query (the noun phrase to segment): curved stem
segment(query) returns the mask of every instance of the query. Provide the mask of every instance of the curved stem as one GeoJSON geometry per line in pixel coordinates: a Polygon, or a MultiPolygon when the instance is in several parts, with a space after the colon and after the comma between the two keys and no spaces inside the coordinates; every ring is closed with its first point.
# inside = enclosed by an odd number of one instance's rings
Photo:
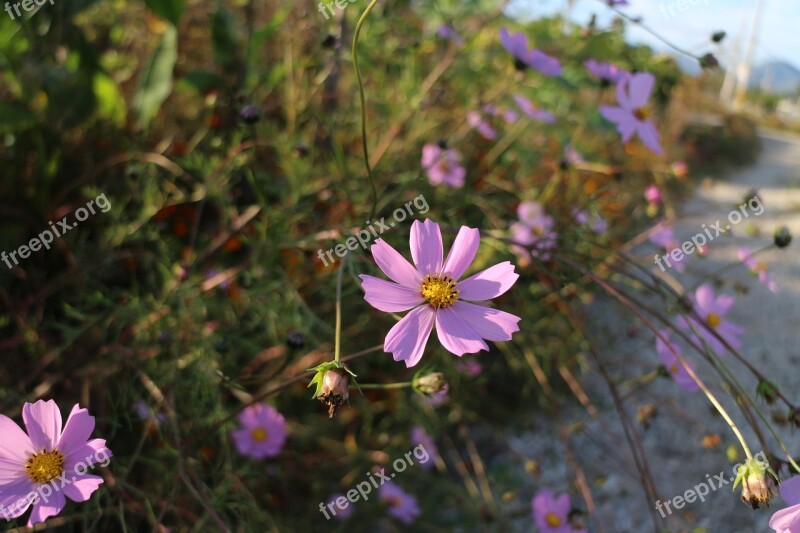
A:
{"type": "Polygon", "coordinates": [[[358,54],[358,41],[362,27],[371,12],[377,4],[378,0],[372,0],[358,21],[355,28],[352,47],[352,53],[355,72],[359,93],[361,108],[361,121],[362,145],[364,157],[364,161],[371,184],[372,196],[372,206],[368,220],[374,219],[377,205],[377,192],[375,180],[369,160],[369,154],[367,137],[366,97],[359,65],[358,54]]]}

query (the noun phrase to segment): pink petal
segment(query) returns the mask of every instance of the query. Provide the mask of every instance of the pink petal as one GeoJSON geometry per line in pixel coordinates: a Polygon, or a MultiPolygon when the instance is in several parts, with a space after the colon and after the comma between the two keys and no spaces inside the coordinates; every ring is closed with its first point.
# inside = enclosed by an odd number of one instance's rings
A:
{"type": "Polygon", "coordinates": [[[519,331],[518,323],[521,318],[506,312],[462,301],[459,301],[454,304],[453,308],[458,315],[466,321],[469,325],[481,338],[492,341],[506,341],[511,340],[513,333],[519,331]]]}
{"type": "Polygon", "coordinates": [[[412,257],[419,273],[423,276],[430,274],[438,274],[441,270],[443,249],[441,233],[438,224],[427,218],[422,224],[416,219],[411,227],[410,245],[412,257]]]}
{"type": "Polygon", "coordinates": [[[475,353],[482,350],[488,351],[488,347],[479,334],[462,318],[458,314],[454,307],[439,309],[436,315],[436,325],[437,335],[442,345],[449,351],[455,355],[460,356],[466,353],[475,353]]]}
{"type": "Polygon", "coordinates": [[[480,301],[488,300],[500,296],[510,289],[519,277],[514,271],[514,266],[511,262],[507,261],[493,266],[474,275],[458,283],[457,287],[460,292],[459,299],[467,300],[480,301]]]}
{"type": "MultiPolygon", "coordinates": [[[[25,463],[28,456],[34,453],[33,446],[29,437],[20,427],[9,418],[4,415],[0,415],[0,434],[2,437],[0,440],[0,466],[5,461],[17,465],[21,465],[25,463]]],[[[0,476],[2,476],[2,470],[0,470],[0,476]]],[[[0,477],[0,482],[2,482],[2,477],[0,477]]]]}
{"type": "Polygon", "coordinates": [[[635,110],[635,106],[632,105],[628,96],[629,92],[629,79],[624,79],[617,83],[616,88],[616,98],[621,108],[625,110],[630,112],[635,110]]]}
{"type": "Polygon", "coordinates": [[[371,247],[372,255],[381,270],[392,280],[401,285],[408,287],[420,287],[422,280],[417,270],[398,252],[382,239],[378,239],[371,247]]]}
{"type": "Polygon", "coordinates": [[[569,511],[571,507],[571,500],[569,494],[564,493],[559,496],[555,500],[551,511],[563,518],[566,518],[569,511]]]}
{"type": "Polygon", "coordinates": [[[93,439],[65,454],[65,469],[69,470],[73,470],[75,465],[82,463],[89,467],[107,462],[113,455],[110,449],[107,448],[105,439],[93,439]]]}
{"type": "Polygon", "coordinates": [[[76,480],[62,489],[66,497],[75,502],[80,503],[88,500],[104,481],[102,477],[91,475],[84,475],[82,476],[78,476],[76,480]]]}
{"type": "Polygon", "coordinates": [[[707,283],[700,286],[695,293],[695,299],[700,311],[710,312],[714,312],[714,305],[715,303],[713,287],[708,283],[707,283]]]}
{"type": "Polygon", "coordinates": [[[458,280],[463,274],[475,258],[480,242],[480,233],[478,229],[462,226],[450,250],[442,268],[442,273],[451,276],[454,280],[458,280]]]}
{"type": "Polygon", "coordinates": [[[634,116],[628,111],[619,107],[606,106],[604,105],[599,107],[599,110],[601,115],[608,120],[616,124],[629,120],[634,116]]]}
{"type": "Polygon", "coordinates": [[[632,76],[629,82],[629,103],[634,109],[643,107],[647,104],[653,89],[655,78],[652,74],[644,72],[646,73],[639,73],[632,76]]]}
{"type": "Polygon", "coordinates": [[[4,518],[11,519],[17,518],[26,512],[35,497],[29,498],[34,492],[34,486],[31,480],[25,474],[12,483],[2,485],[2,495],[0,495],[0,516],[4,518]]]}
{"type": "Polygon", "coordinates": [[[360,275],[362,282],[362,287],[365,292],[365,300],[378,310],[389,312],[403,312],[423,303],[424,301],[419,288],[415,290],[368,275],[360,275]]]}
{"type": "Polygon", "coordinates": [[[32,443],[36,450],[52,450],[56,448],[59,439],[61,435],[62,425],[62,419],[61,414],[56,403],[52,400],[45,401],[40,400],[33,404],[27,403],[23,406],[23,419],[32,443]]]}
{"type": "Polygon", "coordinates": [[[385,338],[384,351],[393,354],[394,361],[404,361],[407,367],[415,366],[423,355],[424,349],[431,332],[436,314],[431,306],[423,305],[412,310],[405,317],[392,327],[385,338]]]}
{"type": "Polygon", "coordinates": [[[782,482],[780,486],[780,495],[787,504],[792,505],[800,504],[800,476],[795,476],[782,482]]]}
{"type": "Polygon", "coordinates": [[[81,409],[77,403],[73,408],[69,416],[60,439],[57,444],[58,448],[62,453],[67,454],[74,449],[85,444],[88,440],[95,427],[95,419],[89,414],[87,409],[81,409]]]}
{"type": "Polygon", "coordinates": [[[441,148],[435,144],[426,144],[423,148],[422,154],[421,165],[424,169],[428,169],[433,166],[437,163],[442,152],[441,148]]]}
{"type": "Polygon", "coordinates": [[[663,155],[663,150],[660,144],[660,135],[652,121],[648,121],[639,124],[638,130],[638,134],[645,146],[658,155],[663,155]]]}
{"type": "Polygon", "coordinates": [[[66,500],[64,494],[59,490],[52,493],[47,502],[40,496],[34,506],[27,525],[31,527],[36,524],[44,522],[48,518],[57,515],[62,511],[66,504],[66,500]]]}
{"type": "Polygon", "coordinates": [[[794,505],[794,506],[779,510],[772,517],[768,525],[778,533],[794,533],[799,530],[796,528],[800,527],[800,505],[794,505]]]}
{"type": "Polygon", "coordinates": [[[717,297],[713,309],[717,313],[723,315],[727,313],[734,304],[735,302],[735,297],[731,295],[724,294],[717,297]]]}

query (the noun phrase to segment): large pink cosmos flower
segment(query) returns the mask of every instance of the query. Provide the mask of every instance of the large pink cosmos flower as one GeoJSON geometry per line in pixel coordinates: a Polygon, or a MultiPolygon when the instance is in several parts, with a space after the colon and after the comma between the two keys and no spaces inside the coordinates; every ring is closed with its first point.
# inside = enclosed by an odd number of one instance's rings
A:
{"type": "Polygon", "coordinates": [[[577,530],[572,527],[568,520],[568,516],[571,509],[571,499],[568,493],[564,493],[556,498],[552,492],[548,489],[541,489],[532,500],[532,512],[535,523],[541,533],[586,533],[586,530],[577,530]]]}
{"type": "Polygon", "coordinates": [[[86,474],[87,469],[99,463],[106,467],[112,455],[104,439],[88,440],[95,427],[94,417],[90,416],[87,409],[82,409],[75,404],[62,431],[62,417],[56,402],[40,400],[33,404],[25,403],[22,415],[27,431],[27,435],[19,426],[6,416],[0,415],[0,513],[8,521],[20,517],[33,504],[33,509],[27,525],[30,527],[60,513],[66,505],[65,497],[75,502],[86,502],[104,481],[101,477],[86,474]]]}
{"type": "Polygon", "coordinates": [[[681,316],[678,321],[680,326],[687,329],[693,328],[696,332],[695,339],[699,335],[698,341],[702,347],[704,341],[718,355],[724,353],[725,347],[707,328],[711,329],[728,342],[733,348],[737,349],[741,347],[742,343],[738,337],[744,333],[744,328],[729,321],[724,318],[735,302],[735,296],[723,294],[716,297],[711,284],[707,283],[700,286],[694,293],[689,295],[694,304],[694,311],[701,317],[703,324],[693,317],[688,320],[681,316]]]}
{"type": "Polygon", "coordinates": [[[501,43],[504,48],[515,57],[519,64],[525,65],[538,71],[547,76],[551,77],[560,75],[562,71],[561,65],[558,59],[551,57],[537,49],[528,50],[528,43],[527,38],[522,32],[510,34],[505,27],[501,28],[500,37],[501,43]]]}
{"type": "Polygon", "coordinates": [[[436,144],[426,144],[423,148],[421,161],[421,165],[428,175],[429,182],[433,185],[445,184],[451,187],[459,188],[463,186],[466,174],[466,170],[460,163],[460,155],[458,151],[452,148],[443,148],[436,144]]]}
{"type": "Polygon", "coordinates": [[[370,248],[377,265],[394,283],[367,275],[360,275],[366,301],[379,310],[392,313],[412,310],[390,330],[385,339],[384,351],[392,353],[395,361],[404,361],[407,367],[414,367],[419,361],[434,325],[440,342],[449,351],[457,356],[489,349],[484,340],[508,341],[518,329],[519,316],[465,301],[485,301],[498,297],[510,289],[519,277],[514,271],[514,265],[507,261],[493,266],[466,279],[458,281],[475,258],[480,241],[479,230],[462,226],[447,257],[443,262],[443,245],[439,225],[430,220],[413,222],[410,241],[411,254],[416,268],[381,238],[370,248]]]}
{"type": "Polygon", "coordinates": [[[248,407],[241,412],[238,418],[241,427],[231,433],[238,452],[243,455],[259,460],[268,457],[274,457],[280,453],[287,438],[287,433],[285,419],[274,407],[264,404],[255,404],[248,407]]]}
{"type": "MultiPolygon", "coordinates": [[[[661,330],[661,335],[668,340],[666,343],[656,336],[656,351],[661,362],[677,385],[690,392],[695,392],[699,390],[699,386],[695,380],[690,376],[687,370],[676,356],[673,349],[682,355],[680,348],[669,339],[669,332],[661,330]]],[[[694,366],[687,362],[694,371],[694,366]]]]}
{"type": "Polygon", "coordinates": [[[795,476],[783,482],[780,486],[780,495],[789,507],[778,511],[772,516],[769,525],[777,533],[800,533],[800,476],[795,476]]]}
{"type": "Polygon", "coordinates": [[[656,79],[651,73],[638,73],[629,77],[625,77],[618,82],[616,92],[618,107],[606,106],[600,106],[600,112],[603,117],[616,124],[618,131],[622,137],[623,143],[627,143],[636,133],[647,147],[658,155],[663,155],[663,150],[659,142],[660,136],[653,122],[650,118],[651,112],[647,105],[656,79]]]}

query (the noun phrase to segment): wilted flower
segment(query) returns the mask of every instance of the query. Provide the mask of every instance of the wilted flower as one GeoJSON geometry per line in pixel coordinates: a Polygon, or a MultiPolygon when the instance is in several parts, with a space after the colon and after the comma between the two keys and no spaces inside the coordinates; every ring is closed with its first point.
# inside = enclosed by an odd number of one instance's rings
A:
{"type": "Polygon", "coordinates": [[[427,341],[435,325],[438,338],[445,349],[458,356],[490,349],[485,341],[508,341],[518,329],[519,317],[502,311],[468,302],[470,300],[483,302],[498,297],[510,289],[519,277],[514,271],[514,265],[507,261],[493,266],[466,279],[458,281],[475,258],[480,242],[479,230],[462,226],[444,263],[441,231],[438,225],[429,219],[422,223],[417,220],[412,224],[410,242],[411,252],[416,268],[381,238],[370,249],[380,269],[394,282],[390,282],[368,275],[360,275],[367,302],[377,309],[391,313],[412,310],[390,330],[385,339],[384,350],[392,353],[395,361],[404,361],[407,367],[415,366],[422,356],[427,341]]]}
{"type": "Polygon", "coordinates": [[[102,477],[86,474],[86,470],[98,463],[106,467],[112,455],[103,439],[89,439],[95,427],[95,418],[77,404],[72,409],[66,423],[62,429],[62,417],[56,402],[39,400],[35,403],[25,403],[22,412],[27,434],[8,417],[0,414],[0,434],[2,438],[0,445],[0,487],[2,491],[0,514],[8,520],[16,519],[26,512],[32,504],[33,509],[26,526],[30,527],[60,513],[66,505],[66,498],[78,503],[87,501],[103,482],[102,477]],[[59,478],[70,480],[68,484],[56,483],[59,478]]]}
{"type": "Polygon", "coordinates": [[[735,302],[734,296],[728,295],[721,295],[716,298],[711,284],[707,283],[700,286],[690,297],[694,304],[694,311],[701,318],[702,324],[693,316],[688,320],[682,316],[679,320],[679,324],[686,329],[693,328],[696,332],[695,337],[701,344],[704,340],[716,354],[723,354],[724,346],[708,329],[714,331],[736,350],[742,345],[739,336],[744,333],[744,328],[728,321],[724,318],[735,302]]]}
{"type": "Polygon", "coordinates": [[[753,509],[757,509],[762,505],[768,506],[774,494],[773,492],[774,482],[772,478],[775,476],[768,464],[764,463],[752,458],[747,460],[744,466],[740,467],[732,489],[735,490],[739,483],[742,482],[742,493],[741,498],[743,502],[751,504],[753,509]]]}
{"type": "Polygon", "coordinates": [[[540,533],[586,533],[586,531],[574,529],[569,522],[569,515],[571,508],[571,499],[568,493],[562,493],[557,499],[549,489],[541,489],[534,497],[531,502],[532,508],[533,519],[540,533]]]}
{"type": "Polygon", "coordinates": [[[647,105],[655,83],[655,77],[649,73],[638,73],[622,79],[617,85],[616,95],[619,106],[600,106],[600,112],[603,117],[616,124],[618,131],[622,137],[623,143],[628,143],[636,132],[646,147],[659,155],[664,154],[659,142],[660,136],[653,122],[650,118],[651,112],[647,105]]]}
{"type": "Polygon", "coordinates": [[[393,482],[387,482],[379,485],[379,497],[381,501],[387,504],[389,508],[388,513],[405,524],[411,524],[421,513],[416,498],[404,491],[393,482]]]}
{"type": "Polygon", "coordinates": [[[427,144],[423,147],[421,165],[426,171],[429,181],[433,185],[445,184],[449,186],[458,188],[463,186],[466,173],[466,171],[460,163],[460,154],[454,148],[444,149],[436,144],[427,144]]]}
{"type": "MultiPolygon", "coordinates": [[[[658,356],[662,364],[677,385],[690,392],[695,392],[699,390],[699,386],[696,381],[692,378],[684,365],[682,364],[673,351],[674,350],[682,355],[681,351],[669,338],[669,332],[661,330],[660,334],[667,339],[666,343],[656,336],[656,348],[658,356]]],[[[694,366],[687,360],[687,362],[694,371],[694,366]]]]}
{"type": "Polygon", "coordinates": [[[347,402],[349,395],[350,379],[353,378],[354,385],[358,386],[355,382],[356,375],[344,364],[337,361],[332,361],[321,364],[314,368],[309,370],[316,372],[308,386],[316,385],[315,391],[313,397],[320,400],[328,409],[329,418],[332,418],[337,408],[347,402]]]}
{"type": "Polygon", "coordinates": [[[774,529],[776,533],[797,533],[800,529],[800,476],[796,476],[782,482],[780,486],[780,494],[782,498],[790,507],[777,511],[772,517],[770,521],[769,526],[774,529]]]}
{"type": "Polygon", "coordinates": [[[778,285],[774,280],[767,272],[767,264],[763,261],[757,261],[750,250],[746,248],[739,248],[737,252],[739,258],[750,271],[753,275],[757,275],[759,277],[759,281],[768,287],[771,292],[778,292],[778,285]]]}
{"type": "Polygon", "coordinates": [[[232,433],[233,440],[238,452],[242,455],[260,460],[264,458],[277,456],[281,451],[287,438],[285,418],[274,407],[264,404],[254,404],[243,410],[238,416],[238,420],[241,427],[232,433]]]}
{"type": "Polygon", "coordinates": [[[520,220],[511,226],[512,235],[511,240],[518,245],[510,246],[513,251],[524,258],[537,257],[545,261],[549,259],[551,251],[556,247],[558,234],[554,229],[555,224],[553,218],[546,214],[542,205],[537,202],[523,202],[518,206],[517,213],[520,220]]]}

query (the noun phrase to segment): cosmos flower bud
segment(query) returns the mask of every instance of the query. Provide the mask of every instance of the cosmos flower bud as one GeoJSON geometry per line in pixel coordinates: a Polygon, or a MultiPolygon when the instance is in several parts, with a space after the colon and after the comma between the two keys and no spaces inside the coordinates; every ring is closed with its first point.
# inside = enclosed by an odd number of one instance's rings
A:
{"type": "Polygon", "coordinates": [[[260,119],[261,115],[261,111],[257,105],[250,104],[243,107],[240,111],[240,116],[245,123],[249,124],[253,124],[257,123],[260,119]]]}
{"type": "Polygon", "coordinates": [[[716,57],[712,53],[708,53],[700,58],[700,66],[705,69],[712,69],[718,67],[719,63],[716,57]]]}
{"type": "Polygon", "coordinates": [[[437,372],[434,372],[423,375],[417,374],[413,380],[413,389],[424,395],[430,395],[438,393],[445,389],[447,385],[444,374],[437,372]]]}
{"type": "Polygon", "coordinates": [[[764,380],[760,380],[757,386],[757,395],[762,398],[770,405],[774,404],[778,398],[778,392],[776,386],[772,383],[768,381],[764,380]]]}
{"type": "Polygon", "coordinates": [[[789,230],[786,226],[784,226],[778,229],[777,229],[774,235],[774,241],[775,245],[779,248],[784,248],[788,247],[792,240],[792,236],[789,230]]]}
{"type": "Polygon", "coordinates": [[[329,418],[332,418],[337,408],[348,401],[349,395],[350,378],[352,377],[354,385],[358,386],[355,380],[356,375],[351,372],[343,363],[334,361],[321,364],[311,370],[317,371],[309,386],[317,385],[313,398],[319,399],[328,409],[329,418]]]}
{"type": "Polygon", "coordinates": [[[773,479],[775,475],[766,462],[761,462],[752,458],[746,462],[744,466],[740,467],[733,488],[735,489],[740,482],[742,483],[742,492],[741,497],[743,502],[748,503],[755,509],[759,508],[763,505],[769,506],[769,503],[773,496],[775,483],[773,479]]]}

